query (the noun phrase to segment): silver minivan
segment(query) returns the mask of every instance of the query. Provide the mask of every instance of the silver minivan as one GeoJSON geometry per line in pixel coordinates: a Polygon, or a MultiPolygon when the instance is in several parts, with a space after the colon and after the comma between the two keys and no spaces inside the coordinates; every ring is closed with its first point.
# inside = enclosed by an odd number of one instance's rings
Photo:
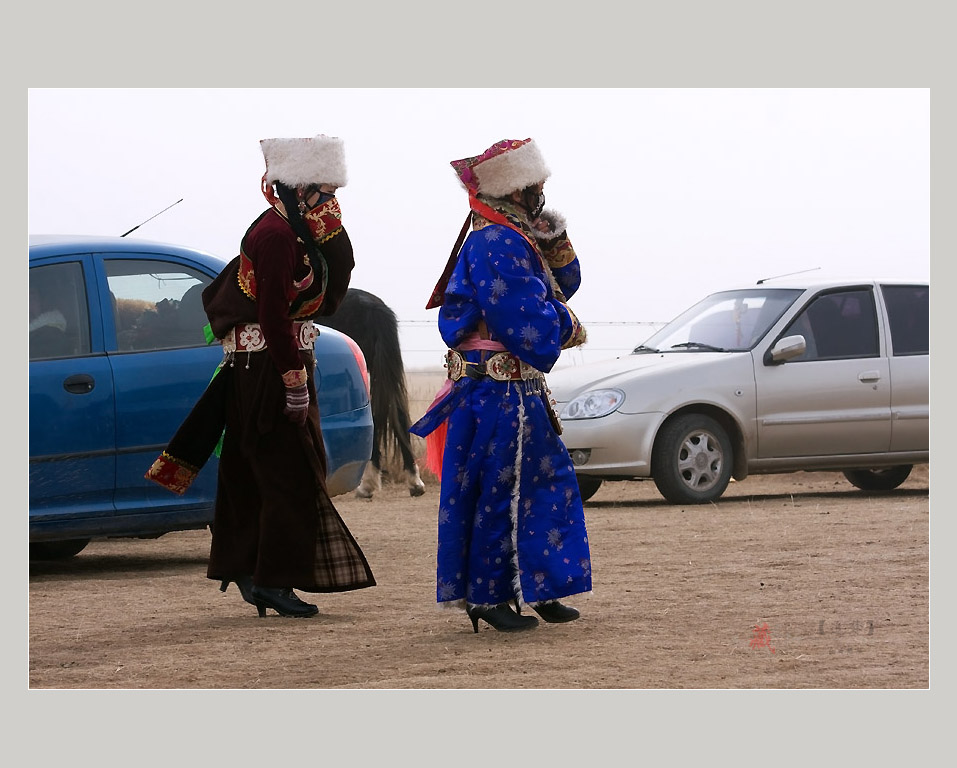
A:
{"type": "Polygon", "coordinates": [[[788,277],[710,294],[677,317],[626,356],[553,371],[547,379],[563,425],[563,439],[574,462],[583,499],[592,497],[603,481],[653,479],[660,493],[673,504],[712,503],[723,494],[732,477],[740,482],[750,474],[838,470],[856,487],[868,491],[892,490],[905,481],[914,464],[929,463],[929,285],[927,281],[883,280],[800,280],[788,277]]]}

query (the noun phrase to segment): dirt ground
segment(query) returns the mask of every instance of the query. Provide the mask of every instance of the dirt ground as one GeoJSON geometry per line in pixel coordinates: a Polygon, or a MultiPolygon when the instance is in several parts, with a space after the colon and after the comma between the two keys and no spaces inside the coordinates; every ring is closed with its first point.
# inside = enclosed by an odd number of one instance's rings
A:
{"type": "Polygon", "coordinates": [[[412,499],[402,485],[387,482],[374,500],[337,496],[335,504],[367,555],[379,585],[345,594],[315,595],[321,614],[311,619],[260,618],[232,586],[224,595],[205,575],[209,531],[176,532],[154,540],[101,540],[70,561],[29,564],[29,688],[36,689],[924,689],[929,687],[929,468],[920,466],[897,492],[877,496],[857,491],[837,473],[807,473],[753,477],[732,485],[717,504],[686,508],[665,503],[651,482],[606,483],[585,507],[593,560],[594,593],[567,600],[582,611],[580,620],[517,634],[497,633],[482,622],[476,635],[463,612],[437,607],[434,594],[434,552],[438,485],[429,476],[426,495],[412,499]]]}

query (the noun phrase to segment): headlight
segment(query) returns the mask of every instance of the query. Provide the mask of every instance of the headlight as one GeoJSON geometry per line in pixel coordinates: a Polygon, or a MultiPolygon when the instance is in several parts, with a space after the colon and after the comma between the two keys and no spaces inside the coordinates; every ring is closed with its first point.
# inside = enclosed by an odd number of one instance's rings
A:
{"type": "Polygon", "coordinates": [[[570,401],[559,416],[563,419],[573,420],[597,418],[605,416],[613,412],[624,402],[625,396],[622,391],[615,389],[602,389],[588,391],[570,401]]]}

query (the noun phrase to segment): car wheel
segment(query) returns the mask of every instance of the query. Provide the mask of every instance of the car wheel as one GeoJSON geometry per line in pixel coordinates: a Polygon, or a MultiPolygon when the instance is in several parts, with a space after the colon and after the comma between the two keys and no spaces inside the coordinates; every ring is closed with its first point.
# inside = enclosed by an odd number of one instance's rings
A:
{"type": "Polygon", "coordinates": [[[843,473],[847,480],[857,488],[867,491],[886,491],[894,489],[901,485],[908,477],[912,469],[912,465],[900,465],[881,469],[870,469],[848,470],[843,473]]]}
{"type": "Polygon", "coordinates": [[[664,425],[656,438],[652,455],[652,475],[659,492],[670,502],[676,504],[699,504],[714,501],[722,495],[730,480],[733,462],[731,444],[726,432],[716,420],[702,414],[687,414],[678,417],[664,425]]]}
{"type": "Polygon", "coordinates": [[[29,560],[63,560],[74,556],[84,549],[89,542],[89,538],[48,542],[35,542],[29,544],[29,560]]]}
{"type": "Polygon", "coordinates": [[[598,491],[602,484],[602,479],[592,476],[576,475],[578,483],[581,498],[583,502],[589,500],[598,491]]]}

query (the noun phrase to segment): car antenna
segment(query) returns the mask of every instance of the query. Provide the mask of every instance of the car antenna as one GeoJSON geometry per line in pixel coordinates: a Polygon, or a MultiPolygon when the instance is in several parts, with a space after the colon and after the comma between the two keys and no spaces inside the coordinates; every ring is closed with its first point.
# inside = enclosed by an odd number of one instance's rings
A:
{"type": "Polygon", "coordinates": [[[137,229],[144,224],[168,210],[177,204],[183,201],[183,197],[181,199],[168,206],[156,214],[147,219],[121,235],[119,237],[124,237],[137,229]]]}
{"type": "Polygon", "coordinates": [[[759,279],[756,284],[761,285],[767,281],[795,275],[801,274],[812,271],[819,270],[820,267],[813,268],[796,272],[779,275],[772,277],[759,279]]]}

